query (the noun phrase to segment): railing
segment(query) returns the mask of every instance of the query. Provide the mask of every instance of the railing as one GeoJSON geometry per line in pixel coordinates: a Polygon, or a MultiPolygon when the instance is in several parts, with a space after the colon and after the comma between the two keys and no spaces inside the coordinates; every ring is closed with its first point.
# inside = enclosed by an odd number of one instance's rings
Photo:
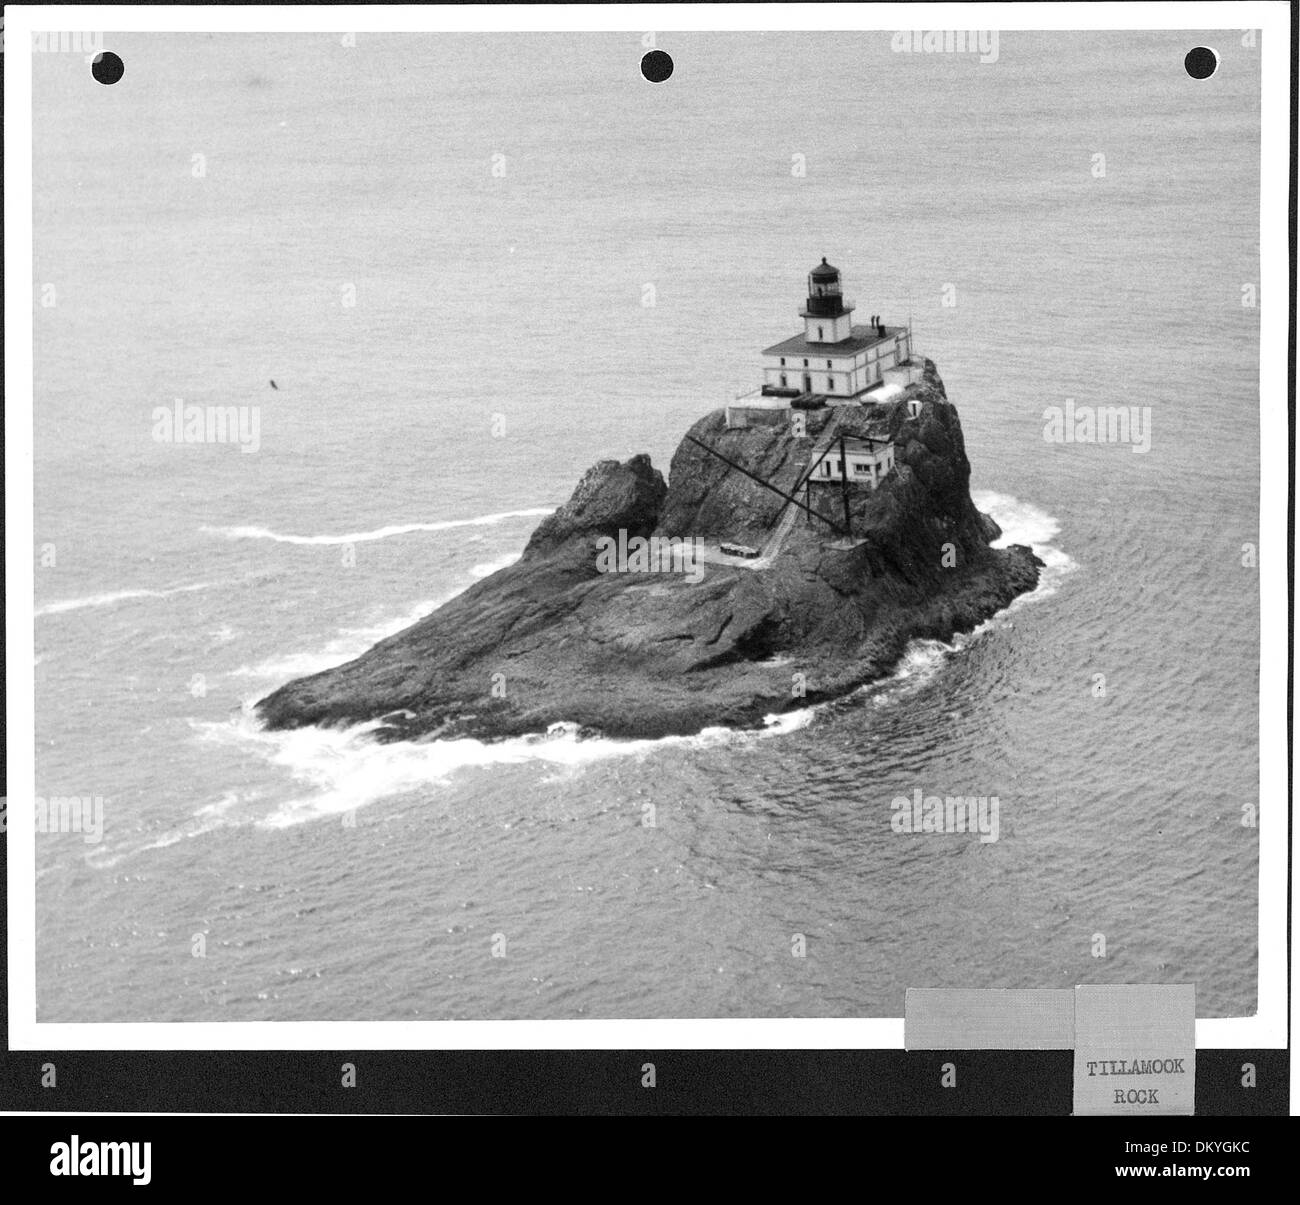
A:
{"type": "Polygon", "coordinates": [[[837,295],[818,296],[808,297],[799,311],[800,316],[809,317],[835,317],[840,316],[856,308],[855,300],[837,295]]]}

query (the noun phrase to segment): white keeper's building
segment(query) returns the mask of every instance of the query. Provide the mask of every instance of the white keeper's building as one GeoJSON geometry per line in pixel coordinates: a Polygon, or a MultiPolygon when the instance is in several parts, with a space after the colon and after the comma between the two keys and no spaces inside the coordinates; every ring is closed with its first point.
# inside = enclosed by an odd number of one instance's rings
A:
{"type": "Polygon", "coordinates": [[[843,457],[840,442],[834,443],[813,470],[808,479],[812,483],[838,483],[846,479],[851,483],[868,484],[874,488],[895,466],[895,448],[891,441],[846,437],[843,442],[843,457]]]}
{"type": "Polygon", "coordinates": [[[869,390],[882,382],[884,372],[911,359],[911,333],[908,327],[888,327],[875,315],[868,324],[852,324],[853,303],[842,296],[839,270],[823,259],[808,276],[808,300],[799,312],[804,321],[804,332],[763,350],[763,395],[789,398],[821,394],[833,405],[859,400],[869,390]]]}

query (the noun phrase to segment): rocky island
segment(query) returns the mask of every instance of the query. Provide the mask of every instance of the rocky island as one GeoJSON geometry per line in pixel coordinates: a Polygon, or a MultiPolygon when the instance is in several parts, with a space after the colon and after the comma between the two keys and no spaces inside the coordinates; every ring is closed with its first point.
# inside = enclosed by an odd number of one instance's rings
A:
{"type": "MultiPolygon", "coordinates": [[[[907,356],[889,386],[846,401],[806,390],[767,388],[751,408],[722,408],[701,418],[679,444],[666,480],[645,455],[596,463],[582,478],[570,499],[537,527],[518,561],[477,583],[420,621],[345,664],[289,683],[259,702],[256,713],[271,729],[377,721],[376,739],[491,738],[543,732],[560,722],[618,738],[691,734],[709,726],[761,727],[766,717],[838,697],[891,672],[910,640],[966,633],[1036,585],[1042,563],[1027,546],[991,547],[1001,530],[972,504],[961,424],[933,362],[907,356]],[[625,555],[629,547],[671,547],[682,550],[674,562],[625,555]]],[[[888,333],[880,326],[846,327],[842,347],[888,333]]]]}

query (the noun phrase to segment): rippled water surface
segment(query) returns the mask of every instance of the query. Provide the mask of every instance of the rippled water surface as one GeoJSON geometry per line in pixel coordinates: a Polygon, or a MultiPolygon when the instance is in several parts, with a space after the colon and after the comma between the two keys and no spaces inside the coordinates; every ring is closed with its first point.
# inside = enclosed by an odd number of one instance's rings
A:
{"type": "Polygon", "coordinates": [[[677,70],[658,88],[639,79],[637,37],[365,37],[108,37],[127,72],[111,89],[93,82],[78,55],[35,55],[36,281],[55,284],[58,305],[36,308],[36,540],[58,550],[36,580],[37,792],[105,798],[103,839],[38,834],[38,1008],[47,1021],[900,1015],[907,986],[1068,986],[1081,981],[1196,982],[1201,1016],[1240,1016],[1255,1010],[1257,841],[1237,819],[1258,788],[1259,583],[1239,555],[1258,527],[1258,323],[1240,288],[1258,277],[1259,58],[1228,38],[1219,75],[1198,84],[1182,71],[1183,34],[1002,34],[999,59],[891,53],[888,35],[659,35],[677,70]],[[596,459],[648,451],[663,470],[688,423],[758,379],[757,352],[795,329],[805,273],[823,254],[841,267],[861,313],[912,321],[962,417],[977,503],[1047,562],[1041,589],[954,646],[915,644],[893,678],[764,732],[642,742],[526,740],[374,746],[363,731],[259,733],[247,705],[291,677],[347,659],[518,555],[532,529],[596,459]],[[151,413],[174,402],[259,407],[260,451],[155,442],[151,413]],[[893,833],[891,800],[914,792],[998,797],[999,839],[893,833]],[[1150,406],[1151,449],[1044,441],[1045,406],[1150,406]]]}

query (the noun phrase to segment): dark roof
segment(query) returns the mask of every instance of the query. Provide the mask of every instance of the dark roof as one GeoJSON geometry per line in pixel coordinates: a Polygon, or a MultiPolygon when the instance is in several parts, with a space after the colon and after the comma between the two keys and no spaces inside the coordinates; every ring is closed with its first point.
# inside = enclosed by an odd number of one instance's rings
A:
{"type": "Polygon", "coordinates": [[[811,273],[812,276],[817,279],[831,279],[839,276],[839,271],[836,267],[829,265],[824,256],[820,264],[815,266],[811,273]]]}
{"type": "Polygon", "coordinates": [[[763,355],[831,358],[849,356],[882,342],[888,341],[905,328],[886,326],[884,336],[875,333],[875,328],[869,325],[855,325],[849,338],[833,343],[809,343],[801,333],[763,350],[763,355]]]}

